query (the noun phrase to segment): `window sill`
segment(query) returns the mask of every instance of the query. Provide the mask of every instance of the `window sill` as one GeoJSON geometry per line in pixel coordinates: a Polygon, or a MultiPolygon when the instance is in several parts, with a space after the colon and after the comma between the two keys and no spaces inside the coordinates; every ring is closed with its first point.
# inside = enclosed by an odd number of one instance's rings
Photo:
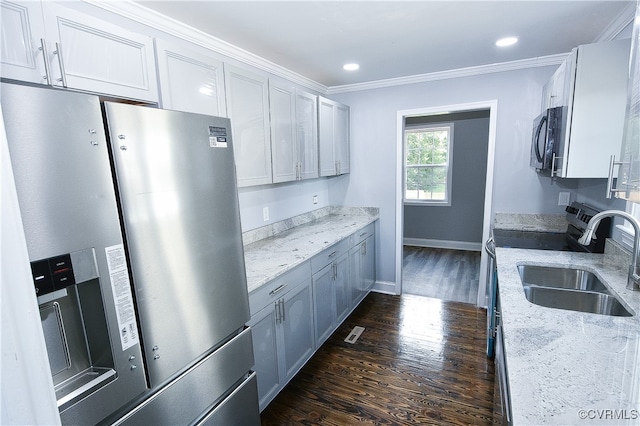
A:
{"type": "Polygon", "coordinates": [[[421,206],[430,207],[440,206],[444,207],[448,207],[452,206],[450,201],[444,201],[440,202],[434,201],[426,201],[410,200],[406,200],[402,202],[405,205],[421,206]]]}

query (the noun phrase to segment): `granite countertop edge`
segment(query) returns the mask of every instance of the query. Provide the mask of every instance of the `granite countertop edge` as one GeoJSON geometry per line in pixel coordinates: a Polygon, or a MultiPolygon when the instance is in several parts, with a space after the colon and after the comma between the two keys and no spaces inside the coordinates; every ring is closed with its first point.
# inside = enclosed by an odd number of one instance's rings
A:
{"type": "Polygon", "coordinates": [[[327,248],[347,238],[355,232],[376,221],[379,217],[379,209],[371,207],[340,207],[330,206],[285,220],[247,233],[243,233],[245,262],[248,292],[252,293],[268,282],[304,263],[327,248]]]}
{"type": "Polygon", "coordinates": [[[574,424],[584,422],[594,424],[637,424],[640,419],[640,333],[640,292],[626,289],[627,269],[611,262],[602,254],[595,254],[504,248],[497,248],[496,253],[506,360],[514,424],[574,424]],[[542,307],[529,302],[525,297],[517,267],[521,264],[579,267],[595,273],[635,316],[629,317],[617,317],[542,307]]]}

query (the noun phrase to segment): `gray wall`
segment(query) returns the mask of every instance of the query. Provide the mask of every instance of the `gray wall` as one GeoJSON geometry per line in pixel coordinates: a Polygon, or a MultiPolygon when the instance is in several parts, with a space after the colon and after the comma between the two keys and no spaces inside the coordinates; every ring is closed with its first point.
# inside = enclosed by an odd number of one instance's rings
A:
{"type": "Polygon", "coordinates": [[[476,243],[482,243],[482,234],[488,141],[489,131],[489,110],[423,117],[411,117],[406,119],[406,125],[453,122],[454,126],[453,136],[451,205],[447,206],[424,206],[408,204],[404,205],[404,238],[430,239],[476,243]]]}
{"type": "Polygon", "coordinates": [[[398,111],[425,108],[446,106],[497,100],[493,211],[519,213],[561,213],[562,209],[557,206],[559,188],[552,182],[541,182],[534,170],[529,167],[530,141],[533,118],[537,116],[541,103],[541,88],[557,67],[549,66],[426,82],[385,88],[364,90],[332,95],[331,97],[351,106],[351,172],[348,177],[331,180],[329,188],[329,204],[342,204],[360,206],[375,206],[381,208],[376,245],[377,279],[383,282],[395,283],[395,232],[396,216],[396,169],[398,162],[398,111]]]}

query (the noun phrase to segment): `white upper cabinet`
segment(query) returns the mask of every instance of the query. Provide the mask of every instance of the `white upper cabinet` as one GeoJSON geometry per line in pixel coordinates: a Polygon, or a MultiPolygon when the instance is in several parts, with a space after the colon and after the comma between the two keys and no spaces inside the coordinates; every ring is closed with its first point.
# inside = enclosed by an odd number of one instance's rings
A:
{"type": "Polygon", "coordinates": [[[36,83],[47,84],[47,73],[45,67],[45,59],[43,48],[45,33],[41,6],[40,2],[30,2],[18,3],[3,1],[0,4],[0,34],[2,41],[0,52],[0,72],[2,77],[36,83]]]}
{"type": "Polygon", "coordinates": [[[269,94],[271,137],[273,183],[277,183],[298,180],[298,167],[296,143],[296,128],[295,124],[296,108],[295,103],[296,99],[295,92],[295,88],[285,85],[278,84],[271,81],[269,83],[269,94]]]}
{"type": "Polygon", "coordinates": [[[349,157],[349,107],[323,97],[318,97],[318,117],[319,134],[318,139],[320,176],[330,176],[343,174],[350,172],[349,157]]]}
{"type": "Polygon", "coordinates": [[[318,178],[317,129],[317,96],[298,90],[291,86],[279,84],[269,81],[273,179],[274,183],[313,178],[318,178]]]}
{"type": "Polygon", "coordinates": [[[2,1],[2,33],[3,39],[2,76],[19,80],[41,83],[140,100],[157,102],[157,87],[152,38],[128,31],[117,26],[51,2],[10,2],[2,1]]]}
{"type": "Polygon", "coordinates": [[[336,127],[334,131],[334,147],[335,157],[338,163],[337,174],[344,174],[350,172],[350,138],[349,115],[349,107],[341,104],[337,104],[335,110],[335,121],[334,123],[336,127]]]}
{"type": "Polygon", "coordinates": [[[550,108],[558,107],[563,105],[567,105],[568,100],[564,90],[566,86],[565,81],[567,63],[563,62],[556,71],[551,78],[543,88],[542,105],[541,111],[544,111],[550,108]]]}
{"type": "Polygon", "coordinates": [[[319,176],[318,169],[318,131],[317,96],[315,95],[298,90],[296,93],[296,119],[298,156],[297,156],[299,164],[298,169],[298,173],[299,179],[305,179],[316,178],[319,176]]]}
{"type": "Polygon", "coordinates": [[[272,183],[270,134],[269,121],[268,82],[267,78],[235,67],[224,65],[228,117],[231,119],[232,133],[237,171],[238,187],[266,184],[272,183]]]}
{"type": "Polygon", "coordinates": [[[224,83],[223,63],[217,59],[193,51],[180,45],[156,39],[155,44],[160,91],[160,104],[161,108],[225,117],[227,116],[224,83]]]}
{"type": "Polygon", "coordinates": [[[620,153],[625,113],[629,66],[630,40],[626,39],[580,46],[572,51],[567,59],[563,70],[565,86],[557,92],[562,94],[563,117],[565,121],[565,134],[560,139],[557,156],[555,160],[556,168],[553,172],[555,176],[566,178],[606,178],[608,174],[610,157],[620,153]]]}

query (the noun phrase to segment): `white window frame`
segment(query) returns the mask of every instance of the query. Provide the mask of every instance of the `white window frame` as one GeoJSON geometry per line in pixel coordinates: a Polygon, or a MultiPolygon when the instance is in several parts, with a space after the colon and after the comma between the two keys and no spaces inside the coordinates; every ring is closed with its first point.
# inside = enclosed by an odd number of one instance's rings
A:
{"type": "MultiPolygon", "coordinates": [[[[635,233],[633,227],[624,219],[617,217],[612,218],[619,223],[615,225],[615,230],[618,231],[619,239],[619,243],[625,248],[631,252],[633,248],[634,236],[635,233]]],[[[640,205],[630,201],[627,201],[625,211],[630,214],[640,221],[640,205]]]]}
{"type": "Polygon", "coordinates": [[[404,205],[417,205],[440,206],[451,206],[452,181],[453,159],[454,127],[454,122],[439,122],[441,123],[418,124],[409,126],[405,126],[403,134],[403,181],[402,185],[403,189],[402,197],[404,205]],[[448,128],[449,134],[446,170],[446,176],[447,182],[445,190],[445,200],[428,200],[406,199],[407,183],[407,133],[424,130],[448,128]]]}

